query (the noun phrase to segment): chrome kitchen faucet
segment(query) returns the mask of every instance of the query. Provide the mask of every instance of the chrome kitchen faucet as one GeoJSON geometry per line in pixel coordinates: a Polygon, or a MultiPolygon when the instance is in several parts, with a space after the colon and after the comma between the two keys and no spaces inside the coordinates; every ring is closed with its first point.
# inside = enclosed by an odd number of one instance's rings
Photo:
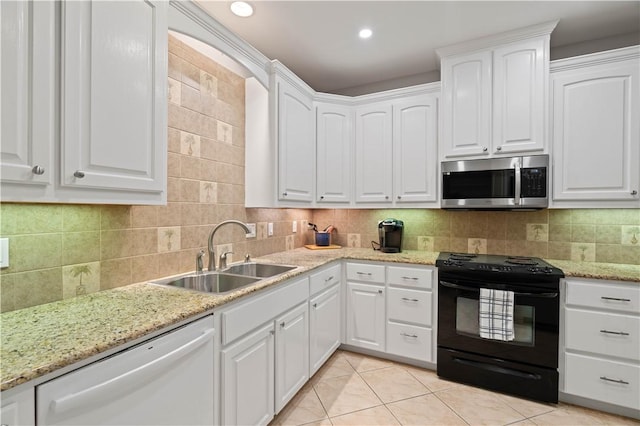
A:
{"type": "Polygon", "coordinates": [[[231,224],[235,224],[241,226],[244,230],[246,234],[251,232],[245,223],[237,220],[226,220],[221,222],[213,228],[209,236],[208,241],[208,271],[216,271],[215,259],[215,255],[213,242],[214,236],[218,229],[224,225],[231,224]]]}

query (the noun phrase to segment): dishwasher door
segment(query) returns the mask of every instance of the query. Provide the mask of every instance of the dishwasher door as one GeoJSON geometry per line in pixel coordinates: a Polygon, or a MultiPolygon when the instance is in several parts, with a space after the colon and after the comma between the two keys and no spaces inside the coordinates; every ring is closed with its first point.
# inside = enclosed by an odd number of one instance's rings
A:
{"type": "Polygon", "coordinates": [[[208,316],[185,326],[50,381],[37,387],[37,425],[201,425],[214,423],[214,331],[213,316],[208,316]]]}

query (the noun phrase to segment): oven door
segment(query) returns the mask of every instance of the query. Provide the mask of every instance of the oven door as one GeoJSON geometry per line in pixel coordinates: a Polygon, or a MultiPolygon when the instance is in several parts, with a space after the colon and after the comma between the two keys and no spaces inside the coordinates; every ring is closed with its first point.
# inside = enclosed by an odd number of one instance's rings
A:
{"type": "Polygon", "coordinates": [[[439,280],[438,315],[438,346],[494,358],[550,368],[558,368],[559,300],[558,291],[533,287],[523,283],[478,281],[461,278],[457,274],[450,276],[441,272],[439,280]],[[480,288],[514,291],[514,340],[510,341],[495,340],[480,337],[479,328],[479,302],[480,288]]]}

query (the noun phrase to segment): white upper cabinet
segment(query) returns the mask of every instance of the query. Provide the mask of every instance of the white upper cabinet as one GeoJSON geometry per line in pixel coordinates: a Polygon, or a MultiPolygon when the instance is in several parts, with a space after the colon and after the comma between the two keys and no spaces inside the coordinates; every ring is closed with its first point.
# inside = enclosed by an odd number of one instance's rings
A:
{"type": "Polygon", "coordinates": [[[392,199],[392,108],[390,102],[380,102],[362,106],[356,108],[355,117],[355,183],[356,187],[355,202],[360,203],[390,203],[392,199]]]}
{"type": "Polygon", "coordinates": [[[546,152],[546,121],[550,34],[558,22],[552,22],[480,39],[467,43],[446,47],[438,50],[441,60],[442,84],[442,159],[465,157],[483,157],[524,152],[546,152]]]}
{"type": "Polygon", "coordinates": [[[316,143],[317,181],[316,202],[321,203],[349,203],[351,198],[351,182],[353,138],[352,131],[353,111],[350,107],[319,101],[316,105],[316,143]]]}
{"type": "Polygon", "coordinates": [[[132,204],[161,204],[166,202],[167,134],[167,2],[134,0],[125,2],[84,1],[44,2],[2,2],[2,185],[3,201],[132,204]]]}
{"type": "Polygon", "coordinates": [[[553,206],[602,207],[640,207],[640,94],[640,48],[636,46],[554,62],[551,75],[552,93],[553,202],[553,206]]]}
{"type": "Polygon", "coordinates": [[[312,98],[312,93],[305,88],[303,83],[278,63],[274,63],[274,76],[273,83],[275,91],[277,114],[275,128],[276,132],[275,139],[278,145],[278,199],[282,201],[312,202],[314,198],[315,166],[315,122],[312,98]]]}
{"type": "Polygon", "coordinates": [[[35,198],[45,196],[50,192],[54,174],[53,165],[56,126],[55,117],[56,59],[55,30],[54,21],[55,13],[54,2],[7,1],[0,3],[0,13],[2,33],[1,44],[1,150],[0,163],[3,199],[6,200],[7,193],[20,192],[26,193],[35,198]],[[18,188],[9,188],[4,185],[21,184],[18,188]]]}
{"type": "Polygon", "coordinates": [[[437,97],[432,95],[422,95],[405,99],[393,103],[393,173],[395,203],[437,201],[437,167],[438,163],[437,152],[437,97]]]}

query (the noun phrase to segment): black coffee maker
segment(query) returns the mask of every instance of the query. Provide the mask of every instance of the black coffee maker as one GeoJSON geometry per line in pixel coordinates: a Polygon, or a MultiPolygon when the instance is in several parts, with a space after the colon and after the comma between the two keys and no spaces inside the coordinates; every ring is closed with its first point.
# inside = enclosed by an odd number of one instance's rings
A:
{"type": "Polygon", "coordinates": [[[379,221],[378,227],[380,251],[387,253],[400,253],[401,251],[403,231],[403,221],[391,218],[379,221]]]}

